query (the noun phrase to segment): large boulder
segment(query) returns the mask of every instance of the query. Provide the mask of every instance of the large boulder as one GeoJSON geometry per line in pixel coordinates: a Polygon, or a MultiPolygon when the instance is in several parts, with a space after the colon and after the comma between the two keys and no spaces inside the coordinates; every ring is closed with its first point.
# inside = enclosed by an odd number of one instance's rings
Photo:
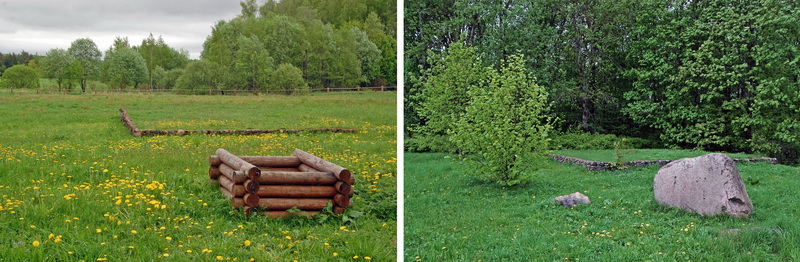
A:
{"type": "Polygon", "coordinates": [[[734,160],[723,154],[714,153],[692,158],[685,158],[671,162],[660,169],[654,179],[654,192],[655,198],[660,204],[679,208],[700,214],[712,216],[720,213],[724,213],[734,217],[749,216],[753,210],[753,206],[740,176],[734,160]]]}

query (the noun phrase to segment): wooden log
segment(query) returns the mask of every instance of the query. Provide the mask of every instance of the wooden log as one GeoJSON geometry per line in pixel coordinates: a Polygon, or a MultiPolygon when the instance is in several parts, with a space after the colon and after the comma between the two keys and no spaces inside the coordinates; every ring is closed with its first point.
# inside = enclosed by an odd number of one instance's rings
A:
{"type": "Polygon", "coordinates": [[[140,131],[135,125],[126,110],[120,107],[119,112],[120,110],[120,115],[121,121],[123,124],[129,131],[134,137],[140,137],[143,135],[140,131]]]}
{"type": "MultiPolygon", "coordinates": [[[[210,177],[214,171],[219,174],[226,177],[231,180],[237,184],[241,184],[249,178],[241,171],[235,170],[231,167],[225,164],[221,164],[216,168],[210,168],[209,173],[210,171],[210,177]]],[[[219,175],[216,176],[219,177],[219,175]]]]}
{"type": "Polygon", "coordinates": [[[299,149],[297,149],[292,153],[299,158],[301,162],[318,170],[332,172],[340,181],[351,182],[352,175],[350,171],[342,167],[325,160],[299,149]]]}
{"type": "Polygon", "coordinates": [[[353,191],[352,186],[348,183],[342,181],[338,181],[334,186],[337,192],[338,192],[343,195],[350,196],[352,196],[354,192],[353,191]]]}
{"type": "Polygon", "coordinates": [[[200,133],[212,135],[253,135],[273,133],[290,133],[313,132],[323,132],[346,133],[353,133],[359,131],[356,129],[351,129],[329,128],[323,128],[319,129],[253,129],[231,130],[199,130],[196,132],[200,133]]]}
{"type": "Polygon", "coordinates": [[[235,198],[232,193],[223,187],[220,187],[220,190],[223,195],[226,199],[231,199],[235,198]]]}
{"type": "Polygon", "coordinates": [[[237,184],[231,180],[224,176],[220,176],[219,178],[220,186],[224,188],[230,192],[233,196],[239,197],[243,196],[246,192],[245,188],[243,185],[237,184]]]}
{"type": "MultiPolygon", "coordinates": [[[[295,156],[237,156],[247,162],[255,166],[260,167],[296,167],[301,164],[300,160],[295,156]]],[[[223,162],[216,156],[211,156],[209,160],[211,166],[217,166],[223,162]]]]}
{"type": "Polygon", "coordinates": [[[311,217],[318,214],[320,212],[316,211],[302,211],[298,212],[278,211],[261,211],[257,214],[267,216],[271,218],[284,218],[292,216],[301,217],[311,217]]]}
{"type": "Polygon", "coordinates": [[[259,208],[265,208],[270,211],[284,211],[296,207],[301,210],[312,211],[322,210],[327,204],[332,199],[318,198],[259,198],[259,208]]]}
{"type": "Polygon", "coordinates": [[[274,171],[267,171],[262,173],[260,178],[256,180],[259,184],[264,185],[333,185],[339,180],[330,172],[296,172],[274,171]]]}
{"type": "Polygon", "coordinates": [[[236,197],[231,199],[231,204],[233,208],[237,208],[246,206],[243,198],[236,197]]]}
{"type": "Polygon", "coordinates": [[[220,160],[224,163],[236,170],[244,172],[247,176],[249,178],[253,180],[257,180],[260,175],[260,169],[225,150],[225,149],[220,148],[216,151],[216,155],[220,158],[220,160]]]}
{"type": "Polygon", "coordinates": [[[298,167],[299,170],[303,172],[323,172],[320,170],[318,170],[305,164],[300,164],[298,167]]]}
{"type": "Polygon", "coordinates": [[[333,209],[333,213],[339,215],[343,214],[345,210],[345,208],[337,206],[334,206],[333,209]]]}
{"type": "Polygon", "coordinates": [[[277,171],[296,172],[300,172],[302,171],[298,168],[294,167],[259,167],[259,168],[262,172],[262,173],[266,171],[277,171]]]}
{"type": "Polygon", "coordinates": [[[351,206],[351,202],[349,197],[345,195],[340,194],[336,194],[333,198],[333,203],[337,206],[346,208],[351,206]]]}
{"type": "Polygon", "coordinates": [[[243,185],[247,193],[255,194],[256,193],[259,191],[260,184],[256,181],[252,180],[246,180],[243,185]]]}
{"type": "Polygon", "coordinates": [[[333,186],[307,186],[285,185],[264,185],[259,188],[257,195],[260,197],[289,198],[331,198],[338,193],[333,186]]]}
{"type": "Polygon", "coordinates": [[[245,205],[249,207],[258,207],[259,203],[259,196],[255,194],[248,194],[250,193],[243,195],[243,200],[245,205]]]}

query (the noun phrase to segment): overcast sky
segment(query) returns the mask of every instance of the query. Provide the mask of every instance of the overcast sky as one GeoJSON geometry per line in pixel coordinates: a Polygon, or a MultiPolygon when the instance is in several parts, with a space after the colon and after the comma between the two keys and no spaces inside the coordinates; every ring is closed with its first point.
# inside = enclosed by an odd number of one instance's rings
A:
{"type": "Polygon", "coordinates": [[[151,33],[158,39],[159,34],[171,48],[188,50],[192,59],[199,58],[203,43],[211,31],[212,26],[219,20],[230,20],[240,13],[239,0],[124,0],[0,0],[0,53],[18,53],[22,51],[42,55],[52,48],[69,48],[71,42],[79,38],[91,38],[102,53],[109,48],[116,36],[128,37],[129,42],[133,45],[140,45],[142,40],[151,33]]]}

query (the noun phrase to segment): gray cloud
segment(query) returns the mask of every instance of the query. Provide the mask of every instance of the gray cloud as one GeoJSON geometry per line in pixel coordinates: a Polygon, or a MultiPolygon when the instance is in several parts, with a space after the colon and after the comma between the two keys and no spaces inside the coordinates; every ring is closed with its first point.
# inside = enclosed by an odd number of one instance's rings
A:
{"type": "Polygon", "coordinates": [[[186,1],[156,0],[127,1],[115,0],[107,1],[85,0],[57,1],[33,0],[0,0],[0,53],[27,51],[31,53],[45,54],[50,48],[68,48],[70,43],[78,38],[88,37],[95,41],[101,51],[108,48],[116,36],[128,37],[132,45],[139,45],[142,39],[152,32],[156,36],[161,35],[168,44],[177,49],[187,49],[193,58],[198,58],[202,48],[202,43],[211,32],[211,28],[218,20],[230,20],[240,12],[239,0],[208,0],[186,1]]]}

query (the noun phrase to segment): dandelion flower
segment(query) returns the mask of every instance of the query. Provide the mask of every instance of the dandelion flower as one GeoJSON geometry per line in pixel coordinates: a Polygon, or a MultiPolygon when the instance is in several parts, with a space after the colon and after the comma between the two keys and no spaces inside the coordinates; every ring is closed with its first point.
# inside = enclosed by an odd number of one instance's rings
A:
{"type": "Polygon", "coordinates": [[[338,256],[338,254],[339,253],[335,252],[332,254],[334,257],[338,256]]]}
{"type": "Polygon", "coordinates": [[[244,246],[245,246],[249,247],[251,244],[252,243],[248,240],[244,241],[244,246]]]}
{"type": "Polygon", "coordinates": [[[40,242],[38,241],[33,241],[32,244],[34,247],[38,247],[40,244],[40,242]]]}

